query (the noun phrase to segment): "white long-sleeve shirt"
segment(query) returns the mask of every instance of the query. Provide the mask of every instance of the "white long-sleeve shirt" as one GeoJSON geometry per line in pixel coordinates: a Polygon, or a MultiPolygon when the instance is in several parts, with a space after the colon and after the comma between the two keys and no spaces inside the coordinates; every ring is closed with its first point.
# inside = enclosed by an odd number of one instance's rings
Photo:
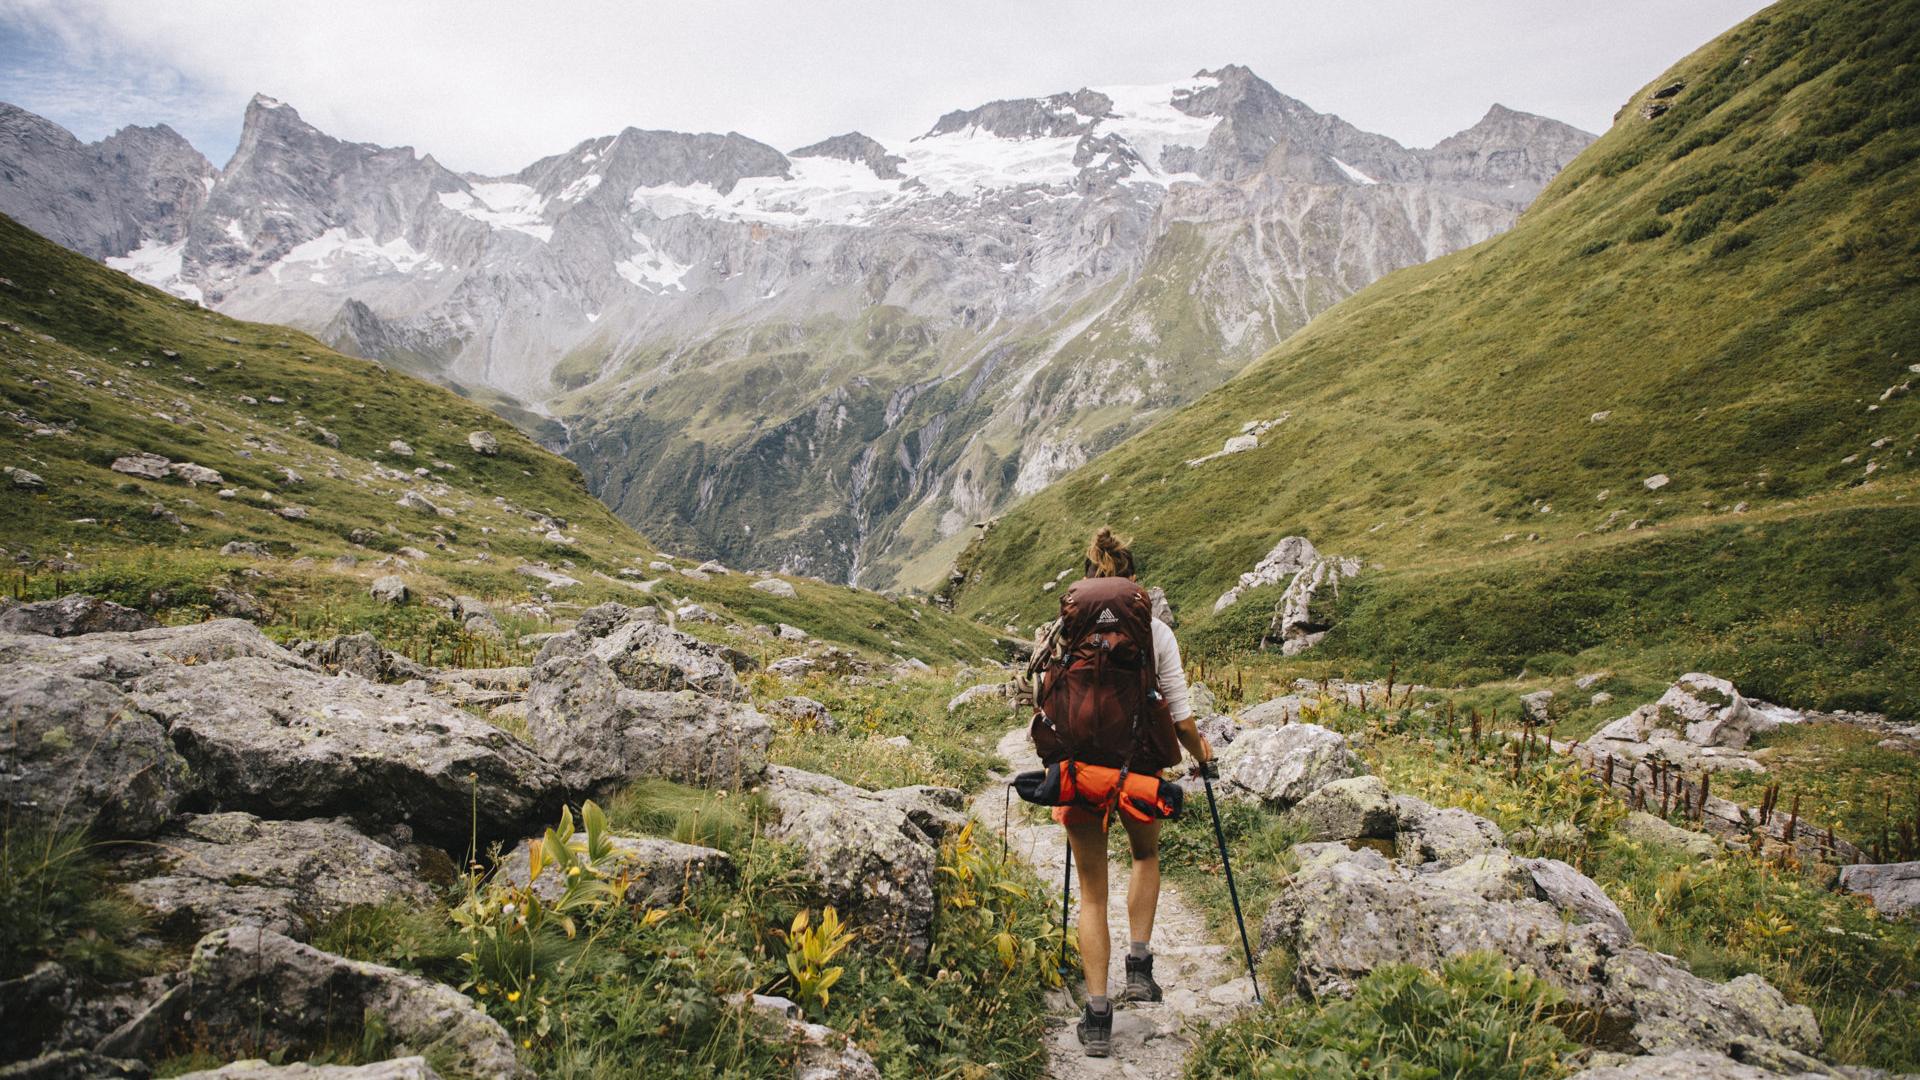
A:
{"type": "Polygon", "coordinates": [[[1189,690],[1177,641],[1171,628],[1155,617],[1151,623],[1159,692],[1169,707],[1172,719],[1176,723],[1188,719],[1192,713],[1189,698],[1189,690]]]}

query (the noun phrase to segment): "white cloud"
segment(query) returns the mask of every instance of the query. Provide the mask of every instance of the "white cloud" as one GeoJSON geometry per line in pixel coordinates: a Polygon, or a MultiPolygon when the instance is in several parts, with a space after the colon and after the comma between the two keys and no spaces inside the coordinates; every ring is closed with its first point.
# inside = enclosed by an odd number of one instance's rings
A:
{"type": "Polygon", "coordinates": [[[51,39],[62,56],[0,58],[0,92],[76,127],[102,123],[170,120],[218,161],[230,150],[243,102],[257,90],[290,102],[318,126],[344,138],[414,146],[455,168],[499,173],[624,126],[742,132],[786,149],[855,127],[882,136],[915,136],[948,109],[1090,85],[1172,81],[1222,63],[1244,63],[1285,93],[1412,145],[1427,145],[1475,121],[1493,101],[1601,131],[1624,98],[1677,59],[1760,7],[1760,0],[1621,0],[1605,5],[1538,4],[1537,0],[1318,0],[1167,3],[1163,0],[974,0],[935,4],[770,0],[589,0],[536,7],[504,0],[330,0],[326,3],[111,0],[0,0],[0,40],[51,39]]]}

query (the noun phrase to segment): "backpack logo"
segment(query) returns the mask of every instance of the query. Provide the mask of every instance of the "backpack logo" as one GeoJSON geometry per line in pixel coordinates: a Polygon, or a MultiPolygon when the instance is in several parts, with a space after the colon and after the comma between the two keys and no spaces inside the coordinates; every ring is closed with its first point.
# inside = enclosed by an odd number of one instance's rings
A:
{"type": "Polygon", "coordinates": [[[1117,623],[1118,619],[1111,609],[1103,609],[1096,621],[1097,624],[1104,625],[1117,623]]]}

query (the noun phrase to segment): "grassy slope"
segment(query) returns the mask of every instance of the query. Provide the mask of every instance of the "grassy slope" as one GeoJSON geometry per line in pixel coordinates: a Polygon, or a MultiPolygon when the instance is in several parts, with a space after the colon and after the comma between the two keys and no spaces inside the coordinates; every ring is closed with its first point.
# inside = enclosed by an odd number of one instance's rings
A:
{"type": "MultiPolygon", "coordinates": [[[[574,465],[542,449],[484,408],[443,389],[329,349],[285,327],[234,321],[158,292],[55,246],[9,220],[0,220],[0,403],[12,423],[0,426],[0,463],[39,474],[47,485],[37,493],[0,481],[0,545],[17,569],[6,591],[35,599],[78,587],[180,619],[203,617],[214,605],[214,589],[250,592],[268,609],[263,621],[283,636],[371,628],[399,646],[443,660],[462,643],[456,625],[430,608],[382,609],[365,596],[377,559],[412,546],[429,556],[401,570],[417,593],[470,593],[492,602],[529,601],[547,589],[513,569],[523,562],[545,561],[583,581],[543,608],[550,615],[608,599],[649,602],[614,574],[658,557],[652,547],[590,495],[574,465]],[[216,469],[238,496],[221,500],[215,487],[136,479],[108,470],[114,458],[143,450],[216,469]],[[399,508],[394,501],[412,487],[457,512],[452,520],[399,508]],[[263,543],[277,558],[222,557],[214,553],[232,539],[263,543]],[[467,447],[467,433],[480,428],[495,433],[501,452],[488,458],[467,447]],[[548,541],[536,514],[564,520],[569,544],[548,541]],[[432,476],[401,481],[374,470],[423,468],[432,476]],[[290,504],[310,509],[308,518],[290,521],[274,511],[290,504]],[[396,437],[413,446],[411,459],[387,449],[396,437]],[[317,428],[338,436],[337,449],[317,439],[317,428]],[[282,466],[302,474],[299,484],[284,481],[282,466]],[[179,525],[151,512],[156,505],[178,518],[179,525]]],[[[745,622],[789,622],[819,636],[881,654],[899,653],[934,662],[999,654],[990,634],[936,609],[801,579],[791,601],[752,591],[742,575],[700,582],[673,575],[656,596],[691,598],[745,622]]],[[[519,616],[495,604],[509,630],[541,629],[538,616],[519,616]]]]}
{"type": "Polygon", "coordinates": [[[1031,624],[1052,607],[1040,584],[1071,564],[1088,531],[1104,521],[1136,536],[1149,580],[1164,585],[1199,640],[1217,648],[1250,645],[1254,618],[1234,611],[1235,634],[1209,634],[1211,602],[1281,536],[1304,533],[1324,550],[1363,555],[1372,567],[1322,656],[1421,662],[1433,677],[1519,670],[1531,657],[1600,649],[1619,659],[1662,648],[1661,665],[1733,659],[1764,644],[1764,660],[1728,674],[1757,678],[1756,692],[1813,704],[1869,705],[1917,715],[1920,513],[1913,505],[1920,398],[1884,391],[1914,379],[1920,355],[1920,74],[1908,60],[1920,47],[1920,7],[1803,0],[1777,5],[1688,57],[1638,95],[1609,133],[1572,164],[1511,232],[1470,250],[1392,275],[1331,310],[1239,377],[1008,513],[964,559],[963,612],[1031,624]],[[1251,420],[1292,413],[1256,450],[1188,468],[1251,420]],[[1660,118],[1639,115],[1651,91],[1684,82],[1660,118]],[[1652,492],[1641,481],[1664,472],[1672,483],[1652,492]]]}

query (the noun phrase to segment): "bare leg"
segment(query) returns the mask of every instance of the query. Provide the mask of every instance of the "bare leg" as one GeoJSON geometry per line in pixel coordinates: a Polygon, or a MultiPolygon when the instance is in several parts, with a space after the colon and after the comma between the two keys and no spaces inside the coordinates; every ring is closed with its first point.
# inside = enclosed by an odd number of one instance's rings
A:
{"type": "Polygon", "coordinates": [[[1106,834],[1099,825],[1067,825],[1066,832],[1076,865],[1080,896],[1080,905],[1077,929],[1083,963],[1086,991],[1090,998],[1107,995],[1108,967],[1110,960],[1110,945],[1107,917],[1108,895],[1108,856],[1106,834]]]}
{"type": "Polygon", "coordinates": [[[1122,815],[1121,820],[1127,831],[1133,858],[1127,897],[1130,941],[1150,942],[1160,889],[1160,870],[1158,862],[1158,845],[1159,821],[1139,822],[1122,815]]]}

